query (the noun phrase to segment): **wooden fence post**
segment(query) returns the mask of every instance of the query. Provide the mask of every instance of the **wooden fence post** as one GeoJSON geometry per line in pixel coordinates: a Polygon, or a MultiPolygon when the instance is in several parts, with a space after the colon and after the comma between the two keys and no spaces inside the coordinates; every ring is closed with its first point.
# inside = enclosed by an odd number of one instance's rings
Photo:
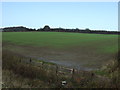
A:
{"type": "Polygon", "coordinates": [[[43,68],[44,62],[41,62],[41,68],[43,68]]]}
{"type": "Polygon", "coordinates": [[[31,57],[29,61],[30,61],[30,64],[32,62],[31,57]]]}
{"type": "Polygon", "coordinates": [[[56,64],[56,81],[58,81],[58,74],[57,76],[58,72],[58,66],[56,64]]]}
{"type": "Polygon", "coordinates": [[[19,60],[20,64],[21,62],[21,57],[19,60]]]}
{"type": "Polygon", "coordinates": [[[74,77],[74,73],[75,73],[74,67],[72,70],[71,68],[71,72],[72,76],[71,79],[75,78],[74,77]]]}
{"type": "Polygon", "coordinates": [[[93,79],[94,75],[93,71],[91,74],[91,81],[93,79]]]}

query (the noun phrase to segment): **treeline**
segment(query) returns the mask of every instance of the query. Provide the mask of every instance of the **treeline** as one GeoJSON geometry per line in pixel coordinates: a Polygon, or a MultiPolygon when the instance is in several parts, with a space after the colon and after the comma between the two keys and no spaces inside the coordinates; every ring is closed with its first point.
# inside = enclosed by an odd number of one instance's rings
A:
{"type": "Polygon", "coordinates": [[[7,27],[2,29],[3,32],[19,32],[32,31],[36,31],[36,29],[27,28],[22,26],[18,26],[20,27],[7,27]]]}
{"type": "Polygon", "coordinates": [[[89,33],[102,34],[120,34],[120,32],[116,31],[112,31],[100,30],[90,30],[89,28],[83,29],[77,29],[79,28],[74,29],[70,29],[58,28],[51,28],[47,25],[43,28],[35,29],[23,27],[24,26],[14,27],[9,27],[3,28],[3,30],[1,31],[6,32],[27,32],[31,31],[40,32],[70,32],[83,33],[89,33]]]}

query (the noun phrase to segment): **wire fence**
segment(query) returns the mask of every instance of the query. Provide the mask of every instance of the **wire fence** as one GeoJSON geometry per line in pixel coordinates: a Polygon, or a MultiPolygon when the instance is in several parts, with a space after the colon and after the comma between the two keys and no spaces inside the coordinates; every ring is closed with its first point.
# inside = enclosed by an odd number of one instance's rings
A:
{"type": "Polygon", "coordinates": [[[72,79],[73,77],[76,71],[77,74],[78,72],[79,71],[73,68],[69,68],[64,66],[62,66],[56,64],[52,64],[46,63],[42,61],[38,62],[40,61],[32,60],[31,58],[27,59],[22,58],[24,59],[20,58],[19,61],[20,63],[24,63],[34,66],[41,68],[44,68],[42,69],[52,71],[56,73],[56,75],[59,74],[66,75],[70,75],[72,79]]]}

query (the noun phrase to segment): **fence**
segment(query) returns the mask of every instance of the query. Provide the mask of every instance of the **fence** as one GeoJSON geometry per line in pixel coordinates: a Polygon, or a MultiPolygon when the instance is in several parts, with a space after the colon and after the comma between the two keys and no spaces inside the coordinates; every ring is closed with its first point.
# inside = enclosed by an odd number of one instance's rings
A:
{"type": "Polygon", "coordinates": [[[34,60],[30,58],[29,59],[27,58],[20,58],[19,61],[20,63],[24,63],[34,66],[42,68],[46,70],[53,71],[56,73],[56,77],[58,74],[66,75],[70,75],[72,79],[74,76],[75,72],[77,72],[77,70],[73,68],[70,68],[58,65],[54,64],[50,64],[43,61],[40,61],[34,60]]]}

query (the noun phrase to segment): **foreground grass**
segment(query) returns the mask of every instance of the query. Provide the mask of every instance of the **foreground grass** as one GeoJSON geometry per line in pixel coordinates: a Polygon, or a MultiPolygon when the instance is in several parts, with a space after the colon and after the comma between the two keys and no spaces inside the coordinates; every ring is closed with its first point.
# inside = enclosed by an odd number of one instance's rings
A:
{"type": "Polygon", "coordinates": [[[54,67],[52,70],[48,68],[47,67],[52,64],[46,63],[45,67],[41,66],[36,66],[31,63],[26,63],[21,61],[21,57],[11,52],[5,51],[3,51],[3,88],[119,88],[120,82],[120,70],[117,66],[116,62],[112,62],[102,69],[97,71],[76,71],[74,74],[74,75],[67,73],[60,72],[62,73],[60,73],[56,72],[56,69],[54,67]],[[66,81],[68,83],[63,86],[61,83],[62,81],[66,81]]]}
{"type": "Polygon", "coordinates": [[[74,33],[57,32],[3,32],[3,42],[8,42],[13,43],[18,45],[22,45],[43,47],[55,48],[59,49],[63,49],[67,48],[70,49],[76,47],[83,47],[85,48],[89,47],[89,48],[91,47],[96,49],[96,52],[107,53],[116,53],[118,49],[117,44],[118,46],[118,35],[112,35],[96,34],[90,34],[74,33]]]}

